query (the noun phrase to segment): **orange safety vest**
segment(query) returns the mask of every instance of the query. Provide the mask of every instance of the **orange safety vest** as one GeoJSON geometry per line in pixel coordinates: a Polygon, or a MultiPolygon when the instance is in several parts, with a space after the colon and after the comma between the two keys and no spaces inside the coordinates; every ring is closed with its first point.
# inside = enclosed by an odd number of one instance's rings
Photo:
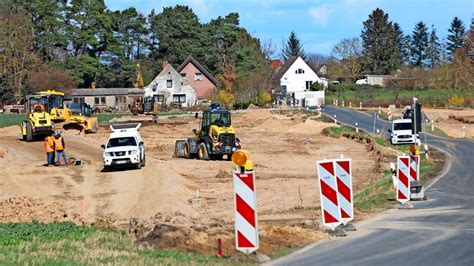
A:
{"type": "Polygon", "coordinates": [[[60,151],[64,150],[64,148],[62,142],[63,138],[62,136],[58,138],[56,138],[58,139],[54,138],[55,149],[56,151],[60,151]]]}
{"type": "Polygon", "coordinates": [[[49,153],[50,152],[54,152],[53,146],[51,141],[50,137],[46,137],[44,143],[45,152],[49,153]]]}

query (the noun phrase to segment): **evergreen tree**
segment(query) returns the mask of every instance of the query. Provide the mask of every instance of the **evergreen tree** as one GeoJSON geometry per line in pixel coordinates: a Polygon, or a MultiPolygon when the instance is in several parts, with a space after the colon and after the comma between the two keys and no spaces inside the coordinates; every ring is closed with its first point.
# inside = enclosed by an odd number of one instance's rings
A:
{"type": "Polygon", "coordinates": [[[403,33],[403,31],[398,23],[394,23],[393,26],[394,35],[394,39],[396,43],[398,58],[401,64],[405,64],[409,62],[410,50],[410,36],[403,33]]]}
{"type": "Polygon", "coordinates": [[[447,48],[447,43],[445,38],[442,38],[441,42],[440,43],[440,62],[443,63],[443,64],[448,62],[449,60],[449,58],[447,48]]]}
{"type": "Polygon", "coordinates": [[[461,48],[463,43],[463,39],[465,32],[465,27],[462,21],[457,17],[455,17],[451,23],[451,25],[449,29],[449,33],[447,39],[447,48],[449,56],[452,58],[453,55],[456,49],[461,48]]]}
{"type": "Polygon", "coordinates": [[[416,24],[412,37],[411,50],[411,55],[412,65],[419,67],[423,66],[425,63],[426,58],[427,60],[427,55],[429,44],[427,28],[423,21],[421,21],[416,24]]]}
{"type": "Polygon", "coordinates": [[[395,35],[393,26],[388,17],[382,9],[377,8],[372,13],[367,20],[363,22],[363,29],[361,33],[365,70],[368,72],[375,74],[388,74],[396,68],[397,62],[393,59],[399,58],[398,54],[393,54],[399,49],[394,46],[398,46],[397,41],[394,41],[395,35]]]}
{"type": "Polygon", "coordinates": [[[294,56],[299,56],[304,60],[306,60],[306,54],[299,39],[294,31],[291,31],[291,32],[286,44],[283,46],[282,51],[282,56],[284,60],[287,60],[289,57],[294,56]]]}
{"type": "Polygon", "coordinates": [[[427,58],[429,62],[430,67],[433,67],[437,65],[440,61],[441,45],[437,36],[435,27],[432,24],[432,29],[429,38],[429,43],[427,53],[427,58]]]}

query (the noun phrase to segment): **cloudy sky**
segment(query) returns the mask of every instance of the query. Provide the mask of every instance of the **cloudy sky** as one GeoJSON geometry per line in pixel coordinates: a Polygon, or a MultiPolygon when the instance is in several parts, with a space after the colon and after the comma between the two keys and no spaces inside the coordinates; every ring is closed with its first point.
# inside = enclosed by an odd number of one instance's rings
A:
{"type": "Polygon", "coordinates": [[[412,32],[416,22],[422,20],[430,27],[434,25],[440,38],[446,37],[450,23],[455,16],[460,17],[468,28],[474,12],[474,0],[310,0],[185,0],[181,1],[163,0],[105,0],[108,8],[112,10],[118,10],[133,6],[146,15],[153,9],[160,13],[164,6],[173,6],[178,4],[190,6],[198,16],[201,22],[206,22],[218,16],[224,16],[230,12],[238,12],[240,16],[240,24],[255,36],[263,40],[271,39],[278,49],[291,30],[295,31],[303,43],[305,51],[326,54],[330,54],[333,45],[344,38],[356,37],[360,36],[363,21],[367,19],[372,10],[379,7],[389,14],[391,20],[400,24],[405,33],[412,32]]]}

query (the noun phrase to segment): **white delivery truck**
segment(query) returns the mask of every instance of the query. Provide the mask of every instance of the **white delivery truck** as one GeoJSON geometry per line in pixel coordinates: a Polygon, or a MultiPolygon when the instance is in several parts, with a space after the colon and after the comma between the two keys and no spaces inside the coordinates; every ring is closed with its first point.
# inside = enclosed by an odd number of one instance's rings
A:
{"type": "Polygon", "coordinates": [[[111,168],[115,168],[127,166],[131,166],[139,169],[146,164],[144,143],[138,130],[141,125],[140,123],[137,124],[133,124],[111,125],[110,127],[112,131],[106,144],[101,146],[104,150],[103,156],[104,170],[107,170],[111,168]]]}
{"type": "Polygon", "coordinates": [[[392,145],[395,144],[400,144],[415,143],[416,141],[416,134],[412,134],[412,119],[397,119],[392,121],[392,125],[390,130],[389,128],[390,136],[390,141],[392,145]]]}

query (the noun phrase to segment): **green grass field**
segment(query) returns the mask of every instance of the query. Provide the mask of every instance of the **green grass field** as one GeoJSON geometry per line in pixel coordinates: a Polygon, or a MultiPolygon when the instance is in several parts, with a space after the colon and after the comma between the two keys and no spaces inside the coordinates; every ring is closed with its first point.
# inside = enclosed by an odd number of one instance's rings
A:
{"type": "Polygon", "coordinates": [[[100,229],[93,227],[77,226],[72,223],[45,224],[35,222],[31,223],[11,224],[0,224],[0,260],[2,265],[95,265],[99,264],[120,265],[220,265],[232,264],[228,260],[220,259],[215,256],[205,256],[196,254],[139,247],[131,237],[126,232],[107,229],[100,229]]]}
{"type": "Polygon", "coordinates": [[[0,115],[0,127],[6,127],[14,125],[19,125],[24,119],[25,121],[26,115],[24,114],[4,114],[0,115]]]}

